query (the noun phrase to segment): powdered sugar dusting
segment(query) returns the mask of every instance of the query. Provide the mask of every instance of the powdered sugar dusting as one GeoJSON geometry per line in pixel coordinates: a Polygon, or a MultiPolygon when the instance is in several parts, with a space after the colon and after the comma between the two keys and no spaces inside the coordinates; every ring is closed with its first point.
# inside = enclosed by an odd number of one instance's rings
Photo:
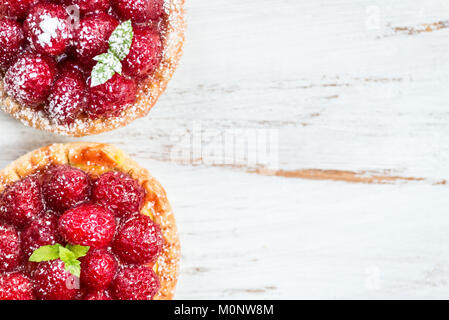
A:
{"type": "Polygon", "coordinates": [[[21,26],[17,21],[4,19],[0,21],[0,41],[1,45],[0,50],[0,69],[6,69],[20,51],[23,44],[25,38],[24,33],[21,26]]]}
{"type": "Polygon", "coordinates": [[[0,300],[34,300],[34,294],[31,282],[27,276],[22,273],[17,272],[15,273],[7,273],[0,275],[0,300]]]}
{"type": "Polygon", "coordinates": [[[11,226],[1,223],[0,226],[0,272],[10,271],[14,270],[20,261],[20,245],[19,236],[15,229],[11,226]]]}
{"type": "Polygon", "coordinates": [[[47,45],[51,45],[51,40],[58,36],[57,32],[58,30],[62,32],[64,37],[68,39],[68,35],[64,31],[64,27],[59,18],[54,18],[47,15],[43,15],[41,23],[40,21],[39,26],[41,32],[38,36],[39,45],[43,46],[47,45]]]}
{"type": "Polygon", "coordinates": [[[4,83],[6,92],[17,99],[21,103],[34,106],[42,102],[45,98],[50,90],[56,72],[52,66],[40,56],[30,55],[27,54],[20,57],[14,65],[7,71],[4,83]]]}
{"type": "Polygon", "coordinates": [[[26,31],[28,39],[32,47],[38,52],[52,56],[56,56],[63,53],[66,49],[71,36],[71,28],[68,21],[68,15],[63,7],[54,4],[44,3],[40,3],[32,9],[24,24],[24,30],[26,31]]]}

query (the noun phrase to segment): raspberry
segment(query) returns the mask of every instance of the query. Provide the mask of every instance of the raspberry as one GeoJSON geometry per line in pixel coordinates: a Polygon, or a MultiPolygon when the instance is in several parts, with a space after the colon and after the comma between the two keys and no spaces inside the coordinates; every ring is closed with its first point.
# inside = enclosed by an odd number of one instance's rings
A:
{"type": "Polygon", "coordinates": [[[21,25],[17,22],[9,19],[0,19],[0,44],[1,42],[0,51],[0,69],[5,69],[15,60],[19,53],[21,49],[24,42],[24,34],[22,30],[21,25]]]}
{"type": "Polygon", "coordinates": [[[76,30],[74,38],[75,49],[77,57],[84,63],[88,65],[94,65],[96,62],[92,59],[98,55],[107,52],[109,45],[108,41],[111,34],[119,24],[119,21],[106,13],[100,13],[87,16],[81,20],[79,28],[76,30]]]}
{"type": "Polygon", "coordinates": [[[81,266],[81,275],[80,279],[82,284],[90,289],[98,290],[105,289],[109,286],[113,279],[115,275],[117,267],[117,262],[113,255],[104,250],[96,250],[88,253],[86,257],[84,257],[81,266]]]}
{"type": "Polygon", "coordinates": [[[112,285],[112,291],[115,298],[119,300],[152,300],[154,296],[160,288],[160,283],[158,278],[154,271],[145,266],[124,266],[118,273],[112,285]]]}
{"type": "Polygon", "coordinates": [[[163,239],[160,228],[152,221],[150,217],[140,214],[138,214],[122,224],[119,229],[113,244],[113,250],[121,259],[129,263],[138,264],[145,264],[155,262],[159,254],[161,253],[163,244],[163,239]]]}
{"type": "Polygon", "coordinates": [[[162,57],[162,43],[158,33],[149,28],[139,27],[135,27],[133,40],[130,52],[127,57],[123,61],[123,65],[124,71],[127,75],[137,77],[144,77],[154,71],[159,64],[162,57]]]}
{"type": "Polygon", "coordinates": [[[14,273],[10,274],[6,274],[0,275],[0,300],[34,300],[34,296],[32,284],[29,278],[25,275],[21,273],[14,273]]]}
{"type": "Polygon", "coordinates": [[[115,220],[112,214],[107,210],[97,205],[88,204],[84,204],[66,212],[59,220],[59,231],[66,241],[72,244],[77,244],[91,247],[92,248],[105,248],[111,241],[115,232],[115,220]]]}
{"type": "Polygon", "coordinates": [[[34,285],[37,298],[43,300],[73,300],[77,294],[77,279],[64,269],[64,264],[60,259],[39,263],[32,276],[32,281],[34,285]]]}
{"type": "Polygon", "coordinates": [[[108,0],[66,0],[67,5],[76,5],[79,7],[80,11],[81,14],[85,14],[87,13],[104,11],[104,12],[108,10],[110,6],[110,1],[108,0]]]}
{"type": "Polygon", "coordinates": [[[90,195],[91,184],[90,179],[86,173],[78,169],[65,165],[51,167],[46,173],[44,177],[43,188],[43,194],[48,206],[59,213],[62,213],[78,204],[87,200],[90,195]]]}
{"type": "Polygon", "coordinates": [[[89,115],[93,118],[96,118],[104,116],[116,116],[128,105],[132,104],[136,101],[137,87],[136,83],[134,80],[115,74],[111,79],[104,84],[93,87],[90,88],[90,104],[87,105],[86,110],[89,115]]]}
{"type": "Polygon", "coordinates": [[[42,194],[40,184],[36,176],[30,176],[22,180],[16,182],[7,188],[2,197],[1,202],[1,206],[2,216],[5,221],[12,224],[18,228],[22,228],[27,225],[30,221],[41,213],[43,209],[42,194]]]}
{"type": "Polygon", "coordinates": [[[127,20],[131,19],[137,23],[143,23],[149,20],[155,20],[159,19],[162,15],[163,11],[163,0],[112,0],[112,4],[117,13],[120,15],[122,19],[127,20]]]}
{"type": "Polygon", "coordinates": [[[53,245],[60,242],[60,238],[58,234],[58,219],[56,215],[50,212],[47,212],[33,221],[22,233],[21,240],[22,238],[22,250],[24,255],[27,260],[35,250],[45,245],[53,245]]]}
{"type": "Polygon", "coordinates": [[[40,1],[38,0],[4,0],[0,1],[0,16],[4,16],[21,19],[25,18],[27,15],[30,7],[34,4],[40,1]]]}
{"type": "Polygon", "coordinates": [[[56,72],[53,62],[37,54],[28,53],[19,57],[17,61],[10,67],[5,76],[5,88],[9,95],[10,95],[22,103],[34,107],[43,103],[46,99],[50,92],[51,87],[55,78],[56,72]]]}
{"type": "Polygon", "coordinates": [[[63,6],[49,3],[39,3],[31,9],[29,14],[24,24],[24,29],[28,39],[34,49],[40,53],[55,56],[63,53],[68,45],[71,38],[71,28],[68,22],[68,15],[63,6]]]}
{"type": "Polygon", "coordinates": [[[81,72],[74,69],[74,70],[65,72],[60,75],[53,87],[52,92],[49,98],[49,103],[47,104],[45,109],[49,118],[59,124],[71,124],[83,110],[86,103],[86,87],[84,78],[81,72]]]}
{"type": "Polygon", "coordinates": [[[0,224],[0,271],[12,271],[18,266],[21,261],[21,256],[20,241],[19,236],[16,230],[11,226],[4,224],[0,224]]]}
{"type": "Polygon", "coordinates": [[[144,189],[139,185],[137,181],[133,179],[128,175],[121,172],[109,172],[102,175],[94,184],[92,195],[93,200],[115,213],[116,216],[121,217],[125,215],[125,214],[139,212],[142,207],[145,193],[144,189]]]}
{"type": "Polygon", "coordinates": [[[97,291],[89,293],[84,296],[83,300],[113,300],[110,293],[106,290],[101,290],[103,291],[97,291]]]}

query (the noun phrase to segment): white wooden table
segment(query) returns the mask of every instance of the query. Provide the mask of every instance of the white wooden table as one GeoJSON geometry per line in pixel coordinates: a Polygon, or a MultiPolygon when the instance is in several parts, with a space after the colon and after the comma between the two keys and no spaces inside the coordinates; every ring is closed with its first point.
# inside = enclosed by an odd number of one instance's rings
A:
{"type": "MultiPolygon", "coordinates": [[[[177,216],[183,245],[182,270],[176,297],[180,299],[301,298],[449,298],[449,191],[445,181],[449,178],[449,3],[445,0],[366,0],[188,0],[188,34],[184,57],[174,79],[150,116],[114,132],[84,139],[117,144],[147,167],[166,187],[177,216]]],[[[28,129],[2,113],[0,117],[0,165],[4,166],[26,152],[49,143],[75,140],[28,129]]]]}

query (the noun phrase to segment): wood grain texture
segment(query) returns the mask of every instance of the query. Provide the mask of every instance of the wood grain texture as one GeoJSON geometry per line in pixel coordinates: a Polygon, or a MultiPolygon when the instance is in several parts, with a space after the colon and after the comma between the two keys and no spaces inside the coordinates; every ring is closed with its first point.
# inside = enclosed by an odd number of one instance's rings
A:
{"type": "MultiPolygon", "coordinates": [[[[188,30],[184,57],[167,90],[149,116],[119,130],[83,140],[117,144],[149,169],[166,187],[179,223],[183,250],[182,270],[176,298],[444,298],[449,286],[448,192],[445,183],[449,176],[449,59],[449,3],[445,0],[418,1],[290,0],[188,0],[188,30]],[[270,162],[264,162],[262,149],[272,146],[270,162]],[[228,137],[233,153],[225,153],[228,137]],[[246,159],[255,152],[258,159],[246,159]]],[[[0,164],[4,165],[30,150],[54,142],[78,141],[25,128],[5,115],[0,115],[0,164]]]]}

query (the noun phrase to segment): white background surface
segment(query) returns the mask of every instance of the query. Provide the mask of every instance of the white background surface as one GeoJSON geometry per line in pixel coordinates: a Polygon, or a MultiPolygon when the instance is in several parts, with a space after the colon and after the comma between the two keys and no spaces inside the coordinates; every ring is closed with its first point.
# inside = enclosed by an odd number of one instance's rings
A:
{"type": "MultiPolygon", "coordinates": [[[[449,176],[449,2],[445,0],[364,1],[348,0],[187,0],[189,26],[184,57],[168,89],[150,115],[123,129],[83,140],[114,143],[122,148],[150,170],[166,188],[178,220],[183,248],[182,267],[176,299],[262,298],[447,298],[449,291],[449,193],[445,183],[449,176]],[[231,148],[259,157],[265,140],[257,147],[252,136],[268,137],[272,162],[242,160],[225,150],[223,137],[231,135],[231,148]]],[[[65,138],[29,129],[3,114],[0,118],[0,164],[4,166],[26,152],[50,143],[82,140],[65,138]]]]}

